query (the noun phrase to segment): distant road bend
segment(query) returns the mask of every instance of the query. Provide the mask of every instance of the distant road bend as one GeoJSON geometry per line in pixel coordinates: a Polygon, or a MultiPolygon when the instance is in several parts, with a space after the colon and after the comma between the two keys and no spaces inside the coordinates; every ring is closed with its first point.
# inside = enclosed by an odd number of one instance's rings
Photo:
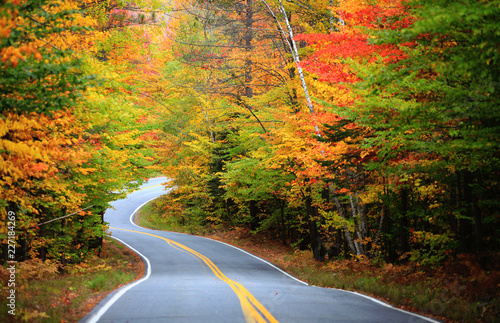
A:
{"type": "Polygon", "coordinates": [[[438,322],[429,318],[397,309],[377,300],[361,294],[334,289],[311,286],[291,276],[264,260],[233,246],[205,238],[172,232],[151,230],[137,226],[132,220],[133,215],[142,205],[159,196],[167,193],[161,185],[167,178],[154,178],[126,198],[113,203],[114,209],[107,209],[104,220],[110,224],[112,237],[125,244],[139,254],[145,262],[147,271],[144,277],[111,293],[92,310],[81,322],[135,322],[139,323],[166,322],[206,323],[211,322],[245,323],[258,322],[281,323],[332,322],[438,322]]]}

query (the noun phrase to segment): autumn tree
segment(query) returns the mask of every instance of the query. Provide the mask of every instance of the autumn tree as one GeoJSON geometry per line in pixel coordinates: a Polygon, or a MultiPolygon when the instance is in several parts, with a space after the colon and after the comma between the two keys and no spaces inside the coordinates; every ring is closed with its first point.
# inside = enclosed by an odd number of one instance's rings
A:
{"type": "MultiPolygon", "coordinates": [[[[38,254],[44,258],[47,250],[45,244],[55,239],[54,234],[60,229],[49,229],[49,233],[45,233],[46,226],[39,233],[36,225],[40,222],[44,222],[56,214],[60,216],[69,211],[75,211],[73,205],[80,206],[84,195],[71,189],[71,185],[64,180],[70,177],[68,170],[78,168],[89,156],[78,143],[79,126],[72,129],[71,123],[75,121],[68,109],[76,100],[85,83],[85,79],[76,73],[81,65],[65,43],[64,32],[74,32],[82,27],[71,23],[77,13],[75,6],[67,2],[29,1],[24,3],[10,2],[2,5],[2,12],[7,23],[2,34],[2,54],[4,65],[2,69],[1,99],[2,115],[2,216],[4,220],[8,210],[17,213],[16,229],[23,233],[19,241],[24,248],[19,248],[32,256],[38,254]],[[38,234],[41,239],[32,239],[38,234]]],[[[6,234],[5,221],[2,227],[3,234],[6,234]]],[[[28,256],[19,252],[20,257],[28,256]]],[[[61,250],[53,250],[60,255],[61,250]]]]}
{"type": "MultiPolygon", "coordinates": [[[[485,244],[485,240],[496,240],[494,231],[486,230],[482,223],[487,222],[491,228],[499,225],[488,215],[496,213],[492,208],[496,205],[495,188],[498,184],[498,108],[499,53],[497,49],[498,37],[493,30],[497,29],[498,2],[481,3],[470,1],[460,3],[418,1],[409,3],[412,14],[419,18],[407,28],[391,30],[378,37],[380,45],[395,44],[405,51],[404,58],[381,70],[377,68],[375,74],[368,69],[362,72],[365,82],[360,87],[360,91],[366,98],[363,116],[377,111],[376,117],[369,120],[365,117],[359,118],[360,122],[375,129],[378,135],[369,141],[369,145],[382,147],[381,143],[391,137],[397,137],[400,145],[390,152],[386,150],[378,155],[386,161],[399,155],[414,164],[416,169],[398,167],[397,172],[417,181],[406,185],[409,199],[425,185],[434,192],[432,216],[424,215],[421,222],[429,221],[430,225],[415,225],[411,229],[454,237],[460,242],[461,250],[481,250],[494,247],[497,242],[485,244]],[[381,119],[390,120],[390,127],[380,127],[381,119]],[[450,192],[440,198],[439,190],[450,192]],[[415,173],[423,174],[416,178],[415,173]],[[402,156],[402,150],[408,151],[402,156]],[[369,72],[373,77],[366,77],[369,72]]],[[[401,20],[401,24],[404,28],[407,21],[401,20]]],[[[430,244],[425,239],[418,243],[430,244]]]]}
{"type": "Polygon", "coordinates": [[[176,187],[175,201],[185,206],[184,221],[245,223],[255,230],[272,230],[305,248],[310,246],[316,259],[324,259],[327,248],[331,256],[381,257],[393,261],[409,259],[429,264],[440,262],[453,251],[496,245],[495,235],[482,222],[495,223],[494,216],[485,216],[494,204],[495,170],[497,157],[495,116],[496,84],[496,58],[494,48],[493,22],[477,28],[484,37],[469,33],[474,23],[455,29],[456,20],[436,13],[452,8],[477,12],[463,21],[487,21],[495,12],[492,6],[484,4],[455,5],[443,3],[378,1],[372,2],[353,0],[332,3],[324,1],[278,1],[201,1],[180,3],[183,12],[166,31],[172,38],[162,41],[164,52],[171,50],[171,56],[155,67],[150,79],[157,90],[145,93],[157,104],[163,121],[161,136],[166,143],[160,151],[166,163],[165,172],[174,179],[171,185],[176,187]],[[467,62],[461,53],[471,53],[468,46],[484,48],[484,60],[467,62]],[[480,79],[473,77],[475,68],[483,75],[480,79]],[[476,158],[475,151],[489,158],[476,158]]]}
{"type": "MultiPolygon", "coordinates": [[[[1,100],[2,111],[1,126],[2,181],[0,195],[3,220],[9,210],[16,213],[17,249],[16,256],[18,260],[34,257],[59,259],[63,262],[79,260],[91,253],[98,252],[105,229],[102,216],[110,201],[120,196],[111,192],[134,186],[128,183],[147,173],[146,168],[150,162],[139,151],[142,145],[139,139],[140,133],[115,121],[114,117],[128,124],[140,118],[137,112],[122,113],[121,108],[134,106],[117,96],[112,99],[104,97],[112,91],[123,91],[123,83],[103,79],[112,74],[97,60],[87,56],[86,51],[94,46],[94,42],[105,39],[106,35],[95,31],[96,21],[78,8],[82,3],[70,1],[34,1],[20,2],[12,1],[1,6],[6,23],[3,30],[1,51],[4,64],[2,69],[1,100]],[[129,155],[125,148],[134,149],[139,154],[129,155]],[[98,71],[102,73],[98,82],[93,74],[98,71]]],[[[4,239],[7,233],[4,220],[1,230],[4,239]]],[[[7,259],[6,246],[3,239],[3,259],[7,259]]]]}
{"type": "MultiPolygon", "coordinates": [[[[241,173],[240,168],[250,164],[261,165],[260,175],[276,173],[254,155],[246,153],[236,154],[242,146],[257,144],[255,149],[264,149],[268,144],[264,138],[256,139],[263,134],[274,133],[274,128],[281,128],[283,120],[293,121],[293,114],[301,110],[299,102],[308,95],[296,90],[303,78],[295,78],[296,71],[301,69],[298,60],[292,58],[297,56],[297,46],[293,42],[293,33],[291,29],[278,28],[277,15],[263,2],[195,2],[183,7],[190,14],[183,16],[184,22],[177,27],[173,43],[174,55],[178,57],[179,64],[168,63],[168,71],[181,69],[182,75],[176,74],[174,84],[182,89],[184,103],[187,99],[186,94],[193,94],[192,103],[197,105],[186,111],[187,105],[181,104],[182,117],[175,117],[176,123],[184,126],[195,120],[202,120],[207,125],[203,134],[185,136],[187,129],[182,131],[186,140],[178,151],[177,163],[168,168],[180,195],[188,196],[189,186],[196,192],[204,191],[205,198],[197,201],[208,201],[215,204],[205,209],[225,209],[226,218],[232,218],[229,213],[248,215],[241,217],[254,229],[258,228],[261,222],[266,225],[279,223],[273,209],[277,207],[280,212],[286,209],[294,213],[303,211],[310,214],[311,220],[302,224],[315,236],[310,239],[307,233],[301,233],[305,245],[312,241],[318,251],[322,247],[313,216],[318,213],[311,199],[309,206],[299,202],[293,209],[285,207],[290,201],[285,193],[279,197],[267,194],[246,194],[251,188],[244,184],[241,179],[231,177],[241,173]],[[198,173],[193,177],[180,172],[189,168],[184,161],[195,159],[184,154],[198,154],[202,151],[205,158],[195,158],[204,176],[198,173]],[[249,132],[255,132],[256,137],[248,137],[249,132]],[[211,158],[207,158],[206,152],[211,152],[211,158]],[[189,82],[178,82],[189,78],[189,82]]],[[[166,120],[177,115],[178,95],[175,103],[169,100],[166,120]]],[[[273,154],[286,153],[281,158],[295,159],[301,157],[272,149],[273,154]]],[[[282,140],[298,134],[283,134],[282,140]]],[[[196,123],[191,123],[188,128],[196,131],[196,123]]],[[[318,164],[314,162],[310,165],[299,163],[302,168],[318,164]]],[[[298,194],[293,198],[299,201],[304,197],[298,194]]],[[[252,181],[252,185],[259,188],[258,181],[252,181]]],[[[304,145],[308,145],[309,138],[304,138],[304,145]]],[[[310,193],[304,189],[308,202],[310,193]]],[[[299,115],[308,119],[313,115],[299,115]]],[[[192,201],[191,208],[199,202],[192,201]]],[[[306,131],[300,136],[305,136],[310,132],[306,131]]],[[[316,147],[312,143],[309,148],[316,147]]],[[[212,219],[217,217],[206,215],[212,219]]]]}
{"type": "MultiPolygon", "coordinates": [[[[366,5],[356,1],[342,3],[337,12],[345,24],[344,31],[327,35],[316,34],[304,37],[315,46],[315,53],[305,64],[307,70],[319,76],[316,95],[334,104],[333,110],[346,121],[351,120],[356,126],[369,130],[368,135],[362,142],[361,165],[371,173],[372,183],[364,188],[364,205],[371,208],[381,204],[380,215],[386,241],[383,247],[385,254],[394,259],[411,250],[412,259],[430,263],[443,259],[446,250],[455,249],[459,240],[464,248],[470,248],[474,235],[476,248],[481,249],[483,235],[481,209],[492,204],[486,189],[474,199],[474,187],[485,187],[472,182],[483,182],[482,170],[489,172],[496,168],[496,128],[488,125],[488,121],[496,115],[487,105],[496,101],[496,87],[488,85],[497,76],[496,67],[488,65],[498,59],[494,50],[494,37],[487,32],[496,24],[492,21],[476,28],[483,37],[470,34],[478,20],[488,22],[495,9],[488,4],[429,3],[425,1],[415,3],[366,5]],[[461,53],[468,53],[480,44],[486,49],[478,60],[469,60],[461,53]],[[457,10],[467,16],[468,23],[457,28],[457,23],[448,13],[457,10]],[[365,31],[346,29],[361,24],[365,27],[365,31]],[[472,18],[464,13],[472,11],[477,13],[472,18]],[[477,164],[476,156],[481,156],[481,163],[477,164]],[[477,86],[470,93],[472,82],[477,86]],[[476,228],[473,233],[465,228],[476,228]],[[479,99],[484,94],[488,99],[479,99]],[[443,192],[455,192],[448,195],[443,192]]],[[[342,128],[330,125],[330,140],[342,139],[342,128]]],[[[494,176],[487,186],[493,188],[497,182],[494,176]]]]}

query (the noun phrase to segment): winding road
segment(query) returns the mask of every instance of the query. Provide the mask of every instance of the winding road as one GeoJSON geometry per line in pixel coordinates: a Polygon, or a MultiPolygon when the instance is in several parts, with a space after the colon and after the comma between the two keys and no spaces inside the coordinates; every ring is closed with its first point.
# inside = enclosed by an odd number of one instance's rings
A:
{"type": "Polygon", "coordinates": [[[340,290],[311,286],[291,276],[264,260],[235,247],[206,238],[171,232],[146,229],[138,226],[132,221],[133,215],[142,205],[159,196],[167,193],[161,185],[167,178],[154,178],[124,199],[112,203],[114,209],[107,209],[104,220],[109,223],[112,236],[138,253],[146,263],[147,272],[144,277],[111,293],[94,308],[81,322],[89,323],[98,322],[179,322],[194,323],[223,322],[236,323],[265,322],[300,323],[317,322],[437,322],[428,318],[394,308],[389,305],[364,295],[340,290]]]}

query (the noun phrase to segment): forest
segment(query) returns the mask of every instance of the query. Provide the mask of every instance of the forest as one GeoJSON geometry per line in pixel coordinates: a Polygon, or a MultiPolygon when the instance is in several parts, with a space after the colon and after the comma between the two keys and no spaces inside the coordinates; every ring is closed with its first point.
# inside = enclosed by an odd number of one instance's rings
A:
{"type": "Polygon", "coordinates": [[[182,224],[251,228],[252,232],[266,232],[288,246],[311,251],[315,260],[370,259],[393,263],[414,262],[422,266],[435,266],[462,253],[476,253],[484,266],[500,248],[499,186],[500,176],[500,0],[180,0],[4,0],[0,6],[0,115],[0,235],[3,261],[39,258],[74,264],[99,251],[106,228],[102,215],[112,201],[123,197],[149,177],[162,175],[171,179],[167,186],[176,189],[158,203],[168,217],[175,217],[182,224]],[[15,234],[15,258],[8,245],[15,234]]]}

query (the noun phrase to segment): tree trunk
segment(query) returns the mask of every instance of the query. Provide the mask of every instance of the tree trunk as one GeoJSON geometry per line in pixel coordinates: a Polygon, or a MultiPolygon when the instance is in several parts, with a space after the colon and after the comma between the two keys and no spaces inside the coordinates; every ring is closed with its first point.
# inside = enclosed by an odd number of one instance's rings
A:
{"type": "Polygon", "coordinates": [[[259,226],[258,212],[258,208],[256,204],[256,201],[252,200],[250,201],[249,202],[250,222],[251,226],[251,230],[256,230],[259,226]]]}
{"type": "Polygon", "coordinates": [[[285,202],[281,200],[279,200],[280,212],[280,234],[282,242],[282,243],[284,246],[288,243],[286,243],[286,238],[287,234],[285,216],[284,212],[285,206],[285,202]]]}
{"type": "Polygon", "coordinates": [[[364,216],[361,211],[361,207],[359,204],[359,200],[356,193],[355,199],[350,193],[349,197],[351,205],[351,209],[353,216],[355,224],[355,229],[358,240],[354,242],[359,255],[365,255],[366,253],[365,245],[362,242],[365,240],[367,232],[366,231],[366,225],[364,216]]]}
{"type": "MultiPolygon", "coordinates": [[[[293,31],[290,22],[289,18],[281,0],[278,0],[279,4],[279,9],[283,17],[287,30],[285,31],[276,15],[265,0],[261,0],[267,8],[270,13],[275,20],[279,30],[283,36],[286,40],[294,61],[297,72],[299,76],[308,108],[312,117],[315,118],[315,112],[305,79],[303,71],[300,64],[300,57],[298,52],[298,48],[295,41],[293,31]]],[[[314,120],[314,124],[315,130],[317,135],[320,136],[319,127],[314,120]]]]}
{"type": "Polygon", "coordinates": [[[463,171],[461,175],[462,175],[462,188],[463,192],[462,197],[460,208],[465,210],[465,218],[459,218],[459,227],[461,239],[466,249],[470,251],[474,249],[474,245],[472,237],[474,224],[472,220],[473,216],[472,205],[472,198],[471,177],[469,171],[463,171]]]}
{"type": "Polygon", "coordinates": [[[254,21],[253,16],[253,0],[247,0],[246,3],[245,36],[244,35],[245,47],[245,51],[247,56],[245,60],[245,96],[249,98],[253,97],[253,89],[251,83],[253,79],[252,72],[252,61],[250,57],[253,50],[252,39],[253,41],[253,25],[254,21]]]}
{"type": "MultiPolygon", "coordinates": [[[[356,255],[360,255],[360,253],[353,241],[351,234],[348,229],[346,225],[344,223],[344,233],[350,250],[352,254],[356,255]]],[[[344,219],[347,219],[344,211],[337,196],[334,191],[333,187],[329,186],[330,193],[335,204],[338,212],[340,216],[344,219]]]]}
{"type": "Polygon", "coordinates": [[[474,239],[471,238],[471,247],[477,251],[482,251],[483,247],[483,237],[482,218],[481,211],[477,202],[477,198],[475,197],[472,189],[473,179],[473,174],[468,171],[464,171],[464,193],[466,212],[466,216],[471,220],[473,229],[474,239]]]}
{"type": "Polygon", "coordinates": [[[211,139],[212,143],[215,143],[215,136],[211,127],[210,122],[208,118],[208,108],[206,112],[205,109],[201,103],[200,106],[204,116],[206,124],[207,124],[207,128],[209,132],[211,139]]]}
{"type": "Polygon", "coordinates": [[[399,221],[399,239],[401,251],[402,254],[409,252],[409,232],[408,223],[409,225],[408,216],[408,197],[409,193],[407,188],[403,188],[401,191],[401,215],[399,221]]]}
{"type": "Polygon", "coordinates": [[[306,207],[308,215],[308,219],[307,222],[309,231],[309,235],[311,247],[313,254],[314,259],[321,261],[325,261],[325,257],[326,251],[324,247],[321,239],[319,235],[318,228],[316,222],[316,215],[317,211],[312,205],[312,200],[310,196],[306,196],[306,207]]]}

